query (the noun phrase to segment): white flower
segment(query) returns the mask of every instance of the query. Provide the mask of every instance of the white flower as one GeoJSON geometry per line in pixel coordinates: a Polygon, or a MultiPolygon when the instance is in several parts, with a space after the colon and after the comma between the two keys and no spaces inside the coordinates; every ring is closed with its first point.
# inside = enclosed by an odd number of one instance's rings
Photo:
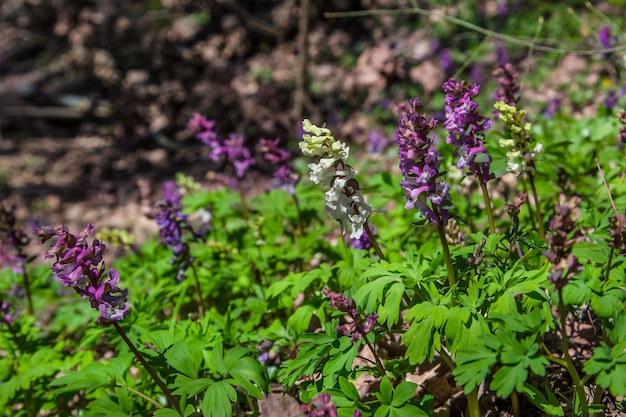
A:
{"type": "Polygon", "coordinates": [[[341,223],[344,234],[349,231],[351,238],[356,239],[360,238],[363,232],[363,227],[368,217],[371,213],[371,207],[364,203],[358,184],[355,179],[357,172],[345,162],[349,154],[349,147],[342,142],[334,139],[329,129],[313,125],[309,120],[305,119],[302,124],[304,131],[309,133],[303,134],[299,147],[305,156],[319,156],[320,160],[316,163],[309,164],[311,181],[318,185],[325,191],[325,201],[332,217],[341,223]]]}

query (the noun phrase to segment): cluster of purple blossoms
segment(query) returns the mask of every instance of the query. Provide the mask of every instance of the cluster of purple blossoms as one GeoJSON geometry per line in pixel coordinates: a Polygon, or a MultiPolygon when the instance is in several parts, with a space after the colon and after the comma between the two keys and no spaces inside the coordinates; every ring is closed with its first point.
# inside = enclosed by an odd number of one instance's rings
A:
{"type": "Polygon", "coordinates": [[[330,303],[331,307],[337,310],[348,314],[351,319],[351,322],[347,324],[337,326],[337,331],[343,335],[350,337],[353,342],[360,340],[367,334],[371,332],[378,318],[378,314],[371,314],[366,316],[364,323],[361,316],[358,312],[354,301],[350,296],[347,300],[342,293],[333,292],[327,288],[323,288],[323,294],[330,299],[330,303]]]}
{"type": "MultiPolygon", "coordinates": [[[[499,86],[496,88],[494,96],[494,102],[502,101],[511,106],[516,107],[520,97],[520,92],[521,88],[519,82],[520,73],[514,68],[512,64],[507,62],[493,71],[493,75],[498,78],[498,82],[499,86]]],[[[494,112],[494,117],[498,117],[498,112],[494,112]]]]}
{"type": "Polygon", "coordinates": [[[182,213],[181,201],[181,197],[177,183],[173,180],[167,181],[163,184],[164,195],[162,200],[158,202],[150,216],[155,219],[159,229],[159,240],[172,250],[173,256],[170,262],[173,265],[178,265],[178,269],[177,280],[181,281],[184,279],[186,270],[190,267],[193,262],[193,258],[190,253],[190,248],[184,237],[186,231],[191,233],[195,237],[200,237],[200,234],[195,232],[189,223],[187,216],[182,213]]]}
{"type": "Polygon", "coordinates": [[[188,128],[197,136],[195,137],[211,149],[210,158],[215,161],[219,161],[222,157],[233,166],[237,178],[242,178],[245,174],[250,166],[254,164],[255,160],[251,157],[251,153],[249,148],[245,146],[245,136],[232,133],[225,139],[219,137],[216,131],[216,122],[208,119],[196,112],[188,122],[188,128]]]}
{"type": "Polygon", "coordinates": [[[15,227],[16,220],[14,214],[14,209],[8,209],[0,204],[0,268],[11,267],[14,273],[20,275],[24,275],[25,271],[26,256],[23,250],[30,240],[22,230],[15,227]]]}
{"type": "Polygon", "coordinates": [[[279,146],[279,140],[277,139],[272,140],[268,139],[260,139],[260,149],[263,154],[264,159],[272,163],[276,168],[273,174],[274,178],[281,188],[292,195],[295,193],[295,185],[297,182],[298,178],[290,164],[291,156],[289,152],[279,146]]]}
{"type": "Polygon", "coordinates": [[[395,140],[399,148],[400,169],[404,178],[400,185],[405,189],[407,202],[405,208],[417,207],[428,220],[438,225],[445,225],[450,217],[448,210],[452,205],[451,198],[449,194],[450,187],[441,177],[439,170],[441,162],[440,154],[434,148],[433,139],[429,137],[430,132],[436,127],[437,123],[435,119],[431,118],[427,119],[423,113],[419,98],[414,98],[406,105],[400,106],[400,121],[395,133],[395,140]]]}
{"type": "MultiPolygon", "coordinates": [[[[336,407],[332,400],[330,394],[326,393],[322,393],[313,398],[309,404],[304,404],[300,407],[303,412],[307,412],[309,417],[336,417],[338,416],[336,407]]],[[[362,415],[361,410],[355,410],[352,417],[361,417],[362,415]]]]}
{"type": "Polygon", "coordinates": [[[0,323],[4,323],[10,326],[17,316],[13,311],[11,304],[7,300],[3,300],[0,296],[0,323]]]}
{"type": "Polygon", "coordinates": [[[603,47],[603,48],[607,49],[612,48],[616,44],[618,40],[617,36],[612,36],[611,28],[607,25],[602,25],[598,32],[598,39],[603,47]]]}
{"type": "Polygon", "coordinates": [[[550,234],[546,238],[548,245],[548,250],[544,250],[544,255],[553,265],[550,269],[549,279],[556,289],[561,289],[582,269],[582,265],[578,261],[572,253],[574,244],[578,242],[583,238],[582,231],[576,228],[576,222],[580,215],[580,198],[574,197],[568,201],[564,195],[560,195],[558,203],[555,206],[555,214],[551,219],[549,225],[550,234]]]}
{"type": "Polygon", "coordinates": [[[385,135],[379,130],[374,129],[369,132],[368,138],[368,152],[374,154],[378,153],[382,153],[385,149],[389,141],[385,135]]]}
{"type": "Polygon", "coordinates": [[[103,325],[123,319],[129,311],[126,305],[128,290],[122,290],[118,287],[120,276],[119,272],[113,269],[109,271],[108,276],[105,275],[105,264],[103,260],[105,245],[95,238],[90,246],[86,239],[93,233],[94,227],[88,224],[82,233],[75,235],[71,234],[66,227],[52,227],[46,226],[36,229],[37,236],[42,244],[55,236],[55,240],[51,248],[45,253],[45,258],[55,258],[56,262],[52,265],[52,270],[63,286],[72,287],[81,297],[90,301],[91,307],[99,311],[98,323],[103,325]]]}
{"type": "Polygon", "coordinates": [[[469,167],[471,173],[485,183],[489,180],[489,173],[491,160],[484,145],[485,132],[492,127],[492,121],[478,113],[478,103],[473,100],[479,93],[480,87],[476,84],[470,84],[465,81],[460,82],[450,79],[443,84],[443,90],[446,94],[445,99],[445,119],[444,126],[448,132],[447,143],[452,144],[456,147],[455,154],[458,159],[456,166],[462,170],[469,167]]]}
{"type": "MultiPolygon", "coordinates": [[[[371,242],[367,233],[363,233],[360,237],[352,240],[352,247],[356,249],[359,249],[368,250],[368,251],[373,248],[373,246],[371,242]]],[[[373,228],[372,230],[372,234],[374,232],[373,228]]]]}

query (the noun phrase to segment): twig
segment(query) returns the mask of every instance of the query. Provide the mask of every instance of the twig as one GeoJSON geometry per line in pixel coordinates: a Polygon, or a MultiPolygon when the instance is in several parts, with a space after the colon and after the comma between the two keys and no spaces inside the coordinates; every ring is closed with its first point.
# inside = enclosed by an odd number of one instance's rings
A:
{"type": "Polygon", "coordinates": [[[294,107],[295,117],[297,121],[302,120],[306,91],[306,69],[308,58],[308,43],[309,21],[309,0],[302,0],[300,8],[299,24],[298,43],[297,68],[296,77],[296,88],[294,96],[294,107]]]}
{"type": "Polygon", "coordinates": [[[560,48],[537,44],[532,41],[528,41],[515,36],[501,34],[473,24],[438,11],[431,11],[415,7],[411,9],[403,9],[399,10],[393,9],[366,10],[362,11],[342,12],[332,12],[323,14],[326,18],[358,17],[388,15],[413,15],[417,14],[430,17],[434,16],[446,21],[469,29],[487,36],[491,36],[506,42],[520,46],[532,48],[536,51],[555,53],[562,54],[567,53],[577,55],[594,55],[600,53],[605,53],[616,52],[626,50],[626,44],[621,44],[611,48],[599,48],[578,50],[576,49],[560,48]]]}

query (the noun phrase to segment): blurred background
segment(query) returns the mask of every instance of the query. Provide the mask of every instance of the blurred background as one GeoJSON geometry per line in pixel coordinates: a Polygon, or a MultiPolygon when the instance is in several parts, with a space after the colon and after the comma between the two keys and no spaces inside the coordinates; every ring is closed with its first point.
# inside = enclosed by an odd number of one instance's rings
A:
{"type": "MultiPolygon", "coordinates": [[[[221,168],[208,159],[206,149],[185,126],[195,112],[216,120],[219,134],[242,133],[253,151],[260,138],[277,139],[296,156],[300,119],[304,118],[331,126],[335,135],[353,144],[351,155],[384,150],[393,154],[392,135],[397,119],[395,104],[416,96],[441,109],[441,84],[451,76],[482,84],[482,98],[491,101],[496,82],[492,72],[502,62],[511,62],[522,74],[522,105],[548,117],[556,111],[586,116],[615,110],[626,91],[623,84],[624,50],[599,52],[624,40],[625,1],[559,1],[477,0],[473,1],[381,0],[86,0],[1,0],[0,5],[0,200],[16,207],[21,221],[82,226],[87,222],[126,229],[138,234],[155,232],[144,213],[160,191],[160,183],[181,171],[210,186],[212,179],[205,173],[221,168]]],[[[243,184],[248,193],[263,192],[272,167],[256,155],[258,161],[243,184]]]]}

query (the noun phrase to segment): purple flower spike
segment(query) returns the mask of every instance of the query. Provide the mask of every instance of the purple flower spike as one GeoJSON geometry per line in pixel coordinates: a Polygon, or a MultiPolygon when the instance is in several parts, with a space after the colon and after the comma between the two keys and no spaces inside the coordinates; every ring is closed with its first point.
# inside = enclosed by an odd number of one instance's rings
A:
{"type": "Polygon", "coordinates": [[[245,174],[249,167],[255,163],[254,159],[251,156],[250,150],[244,146],[245,139],[243,135],[235,134],[230,134],[228,139],[224,140],[220,153],[226,156],[227,160],[234,166],[237,178],[242,178],[245,174]]]}
{"type": "Polygon", "coordinates": [[[83,298],[89,300],[92,307],[100,312],[98,323],[104,325],[121,320],[130,312],[126,306],[127,290],[122,290],[118,287],[120,275],[118,271],[111,269],[106,277],[105,272],[105,264],[101,258],[105,249],[105,245],[95,238],[91,245],[86,240],[94,231],[93,225],[87,225],[84,231],[77,235],[71,234],[67,228],[63,227],[54,228],[46,226],[37,229],[36,233],[42,244],[52,238],[56,239],[51,249],[46,253],[45,258],[56,258],[56,262],[52,265],[52,270],[63,286],[71,287],[83,298]]]}
{"type": "MultiPolygon", "coordinates": [[[[219,138],[216,131],[215,121],[206,119],[203,115],[195,113],[188,123],[188,128],[196,134],[196,138],[206,145],[211,149],[210,158],[214,161],[219,161],[222,157],[234,168],[236,177],[241,179],[245,174],[249,167],[255,163],[250,151],[245,145],[245,139],[243,135],[235,134],[231,134],[225,139],[219,138]]],[[[232,182],[236,187],[237,181],[232,182]]]]}
{"type": "Polygon", "coordinates": [[[580,197],[573,197],[568,200],[565,195],[560,195],[558,203],[555,206],[555,214],[551,219],[549,225],[550,234],[545,238],[548,245],[548,249],[543,251],[544,255],[553,265],[550,269],[549,279],[556,289],[562,288],[578,273],[582,270],[582,266],[572,253],[574,244],[583,239],[583,232],[575,226],[580,214],[580,197]]]}
{"type": "Polygon", "coordinates": [[[372,331],[379,315],[375,314],[367,315],[364,322],[361,315],[358,312],[354,301],[350,296],[347,300],[342,293],[338,293],[331,291],[327,288],[323,288],[323,294],[330,299],[330,303],[331,307],[341,312],[347,313],[350,318],[350,322],[346,324],[337,326],[337,331],[341,334],[345,336],[351,337],[352,342],[356,342],[372,331]]]}
{"type": "Polygon", "coordinates": [[[465,81],[459,82],[451,78],[443,84],[443,90],[446,94],[445,99],[445,107],[446,119],[444,126],[448,132],[447,143],[453,144],[456,148],[455,155],[458,159],[456,166],[460,169],[469,168],[470,172],[486,184],[488,180],[491,160],[483,144],[486,131],[492,127],[492,121],[478,113],[478,103],[473,100],[479,93],[480,87],[476,84],[470,84],[465,81]],[[474,162],[481,153],[480,162],[474,162]]]}
{"type": "Polygon", "coordinates": [[[379,153],[383,152],[389,141],[385,135],[381,132],[377,130],[373,130],[369,132],[368,141],[368,151],[371,153],[379,153]]]}
{"type": "Polygon", "coordinates": [[[260,149],[263,154],[264,159],[272,163],[275,167],[274,174],[273,173],[274,178],[281,188],[290,194],[295,194],[295,185],[297,181],[297,176],[294,172],[290,164],[291,156],[288,151],[280,147],[278,139],[273,140],[267,139],[260,139],[260,149]]]}
{"type": "Polygon", "coordinates": [[[182,281],[185,276],[186,270],[190,267],[194,260],[190,253],[190,247],[184,239],[185,232],[190,232],[193,237],[200,237],[201,234],[195,232],[189,223],[187,216],[182,213],[181,201],[181,197],[178,186],[174,180],[167,181],[163,184],[164,194],[163,200],[157,203],[153,211],[150,216],[155,219],[159,228],[159,239],[174,253],[170,263],[179,267],[177,276],[177,280],[182,281]]]}
{"type": "Polygon", "coordinates": [[[606,49],[612,48],[614,43],[616,43],[617,39],[616,37],[612,37],[611,34],[611,28],[607,25],[602,25],[598,32],[598,38],[602,46],[606,49]]]}
{"type": "Polygon", "coordinates": [[[218,146],[219,144],[218,138],[216,130],[216,121],[207,119],[199,113],[195,113],[189,121],[187,127],[196,134],[196,138],[209,147],[214,148],[218,146]]]}
{"type": "Polygon", "coordinates": [[[400,185],[405,189],[407,202],[405,208],[417,207],[426,218],[433,223],[445,225],[450,217],[448,210],[452,205],[449,193],[450,188],[440,176],[443,175],[439,172],[440,162],[440,155],[433,146],[433,139],[428,136],[438,123],[432,118],[428,119],[421,113],[422,107],[418,97],[409,101],[408,106],[404,105],[400,106],[400,121],[395,133],[395,139],[399,149],[400,169],[404,178],[400,185]]]}

